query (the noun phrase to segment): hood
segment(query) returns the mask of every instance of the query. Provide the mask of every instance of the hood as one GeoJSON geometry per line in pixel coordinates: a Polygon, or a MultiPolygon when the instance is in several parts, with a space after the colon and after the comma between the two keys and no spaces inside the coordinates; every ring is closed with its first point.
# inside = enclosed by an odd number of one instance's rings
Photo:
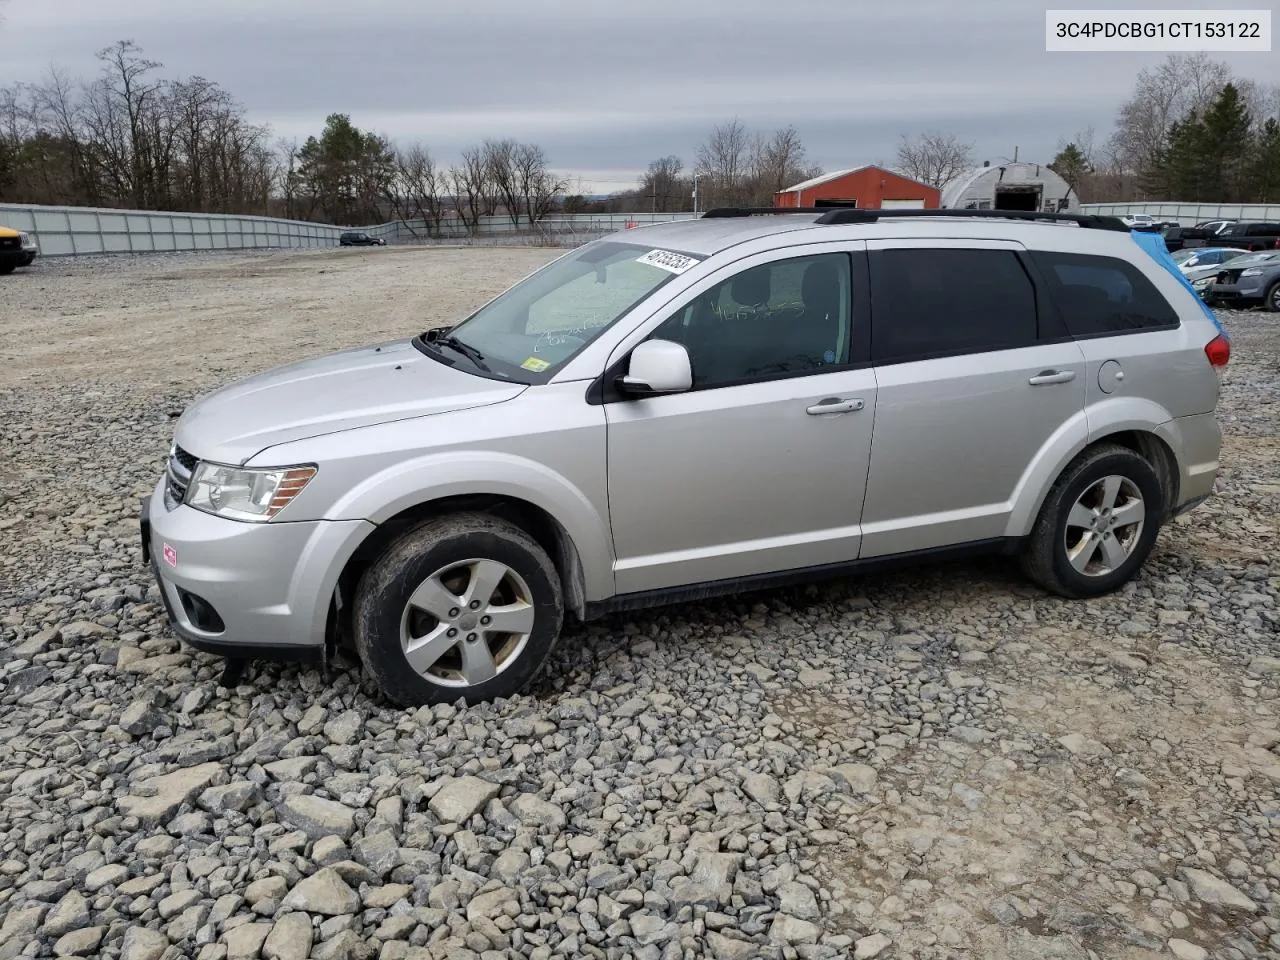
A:
{"type": "Polygon", "coordinates": [[[527,386],[501,382],[470,374],[421,354],[408,339],[341,352],[281,367],[233,383],[195,400],[182,415],[175,428],[175,443],[196,457],[217,462],[241,464],[269,446],[356,428],[502,402],[516,397],[527,386]]]}

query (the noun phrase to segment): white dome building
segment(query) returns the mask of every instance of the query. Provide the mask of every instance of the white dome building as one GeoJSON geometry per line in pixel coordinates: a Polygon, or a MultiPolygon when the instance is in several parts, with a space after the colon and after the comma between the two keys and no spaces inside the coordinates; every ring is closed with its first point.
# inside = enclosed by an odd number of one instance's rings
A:
{"type": "Polygon", "coordinates": [[[1079,200],[1071,186],[1045,164],[1024,162],[1007,162],[993,167],[989,162],[955,178],[942,187],[940,206],[944,209],[995,209],[1046,212],[1078,212],[1079,200]]]}

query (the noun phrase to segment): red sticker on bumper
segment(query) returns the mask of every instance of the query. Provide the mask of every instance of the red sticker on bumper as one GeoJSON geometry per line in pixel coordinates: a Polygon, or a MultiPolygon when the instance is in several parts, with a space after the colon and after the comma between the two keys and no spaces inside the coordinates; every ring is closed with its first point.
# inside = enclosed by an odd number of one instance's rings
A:
{"type": "Polygon", "coordinates": [[[176,550],[166,542],[163,546],[163,556],[165,561],[172,567],[177,567],[178,559],[176,550]]]}

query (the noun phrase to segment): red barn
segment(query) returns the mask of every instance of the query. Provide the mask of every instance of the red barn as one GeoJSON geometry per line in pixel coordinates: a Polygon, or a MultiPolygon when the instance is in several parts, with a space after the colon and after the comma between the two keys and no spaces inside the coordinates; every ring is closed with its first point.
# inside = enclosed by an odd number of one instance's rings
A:
{"type": "Polygon", "coordinates": [[[875,165],[865,165],[856,168],[828,173],[787,188],[775,194],[775,207],[852,206],[868,209],[911,208],[940,209],[940,191],[928,185],[899,175],[875,165]]]}

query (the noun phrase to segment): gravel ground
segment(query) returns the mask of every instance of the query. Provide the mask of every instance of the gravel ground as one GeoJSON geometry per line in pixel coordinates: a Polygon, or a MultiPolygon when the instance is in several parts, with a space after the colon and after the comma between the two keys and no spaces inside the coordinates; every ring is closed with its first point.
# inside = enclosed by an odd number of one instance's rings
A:
{"type": "Polygon", "coordinates": [[[0,958],[59,956],[122,958],[607,958],[1280,957],[1280,574],[1275,565],[1280,505],[1280,322],[1274,314],[1224,313],[1235,347],[1220,410],[1226,436],[1220,495],[1164,532],[1147,571],[1120,593],[1091,603],[1062,602],[1029,588],[1002,562],[942,566],[620,617],[571,630],[546,678],[530,695],[492,705],[396,711],[369,697],[351,664],[339,663],[327,683],[317,669],[264,664],[232,690],[218,687],[219,661],[182,648],[168,631],[136,546],[136,505],[160,473],[174,417],[192,396],[229,378],[330,349],[401,335],[459,315],[560,250],[390,249],[41,263],[0,282],[5,336],[0,353],[0,537],[0,958]]]}

